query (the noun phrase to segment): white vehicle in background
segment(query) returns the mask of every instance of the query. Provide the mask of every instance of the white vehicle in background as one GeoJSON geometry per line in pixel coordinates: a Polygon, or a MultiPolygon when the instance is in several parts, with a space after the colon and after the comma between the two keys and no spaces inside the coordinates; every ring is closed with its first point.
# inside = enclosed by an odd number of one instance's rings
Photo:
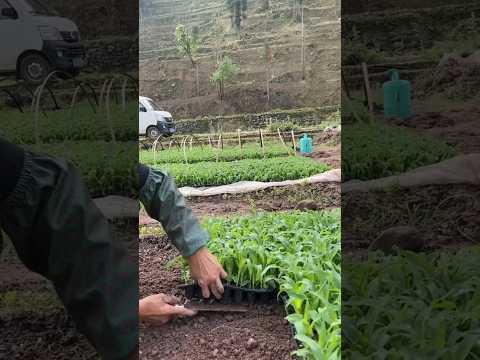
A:
{"type": "Polygon", "coordinates": [[[85,64],[85,51],[80,42],[80,35],[77,25],[72,21],[59,15],[39,0],[0,0],[0,74],[14,74],[19,78],[31,83],[41,83],[52,70],[62,70],[75,76],[85,64]]]}
{"type": "Polygon", "coordinates": [[[170,136],[175,133],[176,129],[172,116],[169,112],[163,110],[150,98],[139,96],[139,135],[145,135],[150,138],[157,138],[162,135],[165,136],[170,136]]]}

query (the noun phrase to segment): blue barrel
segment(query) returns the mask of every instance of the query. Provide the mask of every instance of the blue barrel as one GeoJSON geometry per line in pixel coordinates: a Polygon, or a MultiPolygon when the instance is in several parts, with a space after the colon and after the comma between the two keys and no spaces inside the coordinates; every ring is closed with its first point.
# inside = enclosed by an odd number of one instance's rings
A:
{"type": "Polygon", "coordinates": [[[313,151],[313,143],[312,138],[309,138],[307,134],[304,134],[303,138],[300,139],[300,154],[303,155],[308,155],[312,153],[313,151]]]}
{"type": "Polygon", "coordinates": [[[392,69],[388,71],[391,80],[383,84],[384,104],[384,114],[386,118],[396,118],[405,119],[413,116],[411,99],[412,93],[411,83],[406,80],[400,80],[398,71],[396,69],[392,69]]]}

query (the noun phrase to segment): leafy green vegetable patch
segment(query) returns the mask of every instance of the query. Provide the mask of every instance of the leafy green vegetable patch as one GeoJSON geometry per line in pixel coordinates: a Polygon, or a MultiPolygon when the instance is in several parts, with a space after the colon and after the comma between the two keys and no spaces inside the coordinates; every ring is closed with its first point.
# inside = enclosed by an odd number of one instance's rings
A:
{"type": "Polygon", "coordinates": [[[340,359],[340,314],[341,282],[340,274],[341,258],[340,231],[340,210],[325,212],[312,212],[270,213],[224,219],[207,219],[204,224],[211,236],[209,247],[223,265],[228,273],[230,282],[247,287],[262,288],[275,288],[279,290],[279,296],[286,295],[287,301],[286,306],[290,313],[286,319],[295,326],[297,338],[303,346],[295,353],[303,359],[340,359]]]}
{"type": "Polygon", "coordinates": [[[328,170],[328,166],[317,162],[310,158],[293,157],[264,159],[251,159],[228,162],[202,162],[191,164],[160,164],[155,167],[165,170],[175,177],[178,186],[207,186],[224,185],[242,181],[278,181],[299,179],[317,174],[328,170]]]}
{"type": "Polygon", "coordinates": [[[355,179],[362,180],[369,180],[399,174],[420,167],[436,163],[455,156],[455,149],[436,139],[418,135],[399,127],[392,127],[378,124],[358,123],[344,127],[342,134],[342,175],[344,181],[355,179]]]}

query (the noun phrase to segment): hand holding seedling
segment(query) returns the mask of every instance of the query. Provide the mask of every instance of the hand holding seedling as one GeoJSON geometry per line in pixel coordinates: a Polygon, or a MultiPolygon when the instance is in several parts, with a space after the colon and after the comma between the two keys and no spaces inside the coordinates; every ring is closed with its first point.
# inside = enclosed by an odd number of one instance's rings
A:
{"type": "Polygon", "coordinates": [[[227,279],[227,274],[216,258],[206,247],[202,247],[191,256],[187,258],[189,264],[191,277],[197,281],[202,290],[202,294],[204,298],[209,298],[211,293],[218,299],[222,297],[224,290],[222,282],[222,279],[227,279]]]}
{"type": "Polygon", "coordinates": [[[178,305],[180,301],[176,297],[164,294],[155,294],[139,300],[139,316],[141,321],[153,321],[163,325],[169,322],[173,317],[180,316],[194,316],[198,312],[178,305]]]}

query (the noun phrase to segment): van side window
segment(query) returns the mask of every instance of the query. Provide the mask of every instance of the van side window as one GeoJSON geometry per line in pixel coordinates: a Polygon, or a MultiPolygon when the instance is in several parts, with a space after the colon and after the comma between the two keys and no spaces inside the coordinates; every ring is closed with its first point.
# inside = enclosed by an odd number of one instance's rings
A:
{"type": "Polygon", "coordinates": [[[139,105],[139,112],[147,112],[147,110],[140,102],[139,105]]]}
{"type": "Polygon", "coordinates": [[[0,20],[8,19],[12,19],[8,17],[2,15],[1,12],[4,9],[13,9],[13,8],[9,2],[5,0],[0,0],[0,20]]]}

